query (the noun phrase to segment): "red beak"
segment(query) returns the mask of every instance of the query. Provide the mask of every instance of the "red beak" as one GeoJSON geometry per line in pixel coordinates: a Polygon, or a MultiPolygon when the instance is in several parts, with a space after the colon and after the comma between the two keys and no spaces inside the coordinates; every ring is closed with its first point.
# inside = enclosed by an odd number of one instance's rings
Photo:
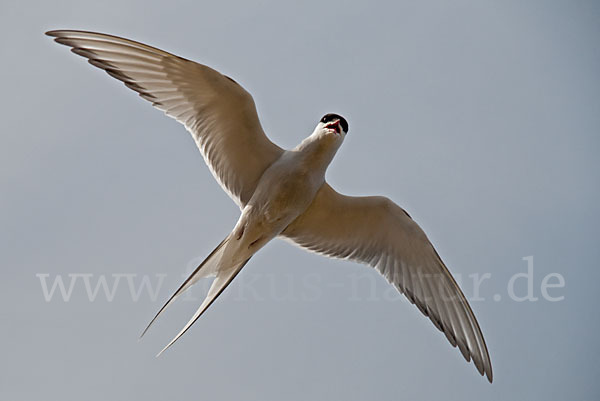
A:
{"type": "Polygon", "coordinates": [[[332,122],[331,122],[326,125],[325,128],[332,129],[334,129],[339,135],[341,132],[339,126],[340,122],[341,121],[337,120],[332,122]]]}

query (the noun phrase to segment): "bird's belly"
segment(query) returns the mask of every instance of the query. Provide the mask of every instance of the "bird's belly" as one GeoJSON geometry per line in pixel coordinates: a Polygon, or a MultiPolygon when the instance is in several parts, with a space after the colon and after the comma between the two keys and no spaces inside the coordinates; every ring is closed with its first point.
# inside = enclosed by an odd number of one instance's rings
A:
{"type": "Polygon", "coordinates": [[[262,178],[249,204],[254,210],[254,212],[260,215],[268,222],[279,222],[282,226],[280,227],[281,231],[298,216],[306,210],[313,200],[316,193],[322,182],[303,171],[281,171],[281,169],[275,169],[272,172],[268,171],[262,178]]]}
{"type": "Polygon", "coordinates": [[[255,252],[272,239],[284,231],[286,227],[308,208],[312,201],[316,192],[306,178],[299,174],[287,174],[277,176],[263,177],[251,199],[243,210],[239,221],[234,229],[234,238],[240,242],[240,249],[246,249],[250,252],[255,252]]]}
{"type": "Polygon", "coordinates": [[[305,176],[287,176],[281,178],[271,185],[262,203],[259,207],[265,215],[278,220],[282,219],[291,221],[305,210],[310,204],[316,192],[308,182],[305,176]]]}

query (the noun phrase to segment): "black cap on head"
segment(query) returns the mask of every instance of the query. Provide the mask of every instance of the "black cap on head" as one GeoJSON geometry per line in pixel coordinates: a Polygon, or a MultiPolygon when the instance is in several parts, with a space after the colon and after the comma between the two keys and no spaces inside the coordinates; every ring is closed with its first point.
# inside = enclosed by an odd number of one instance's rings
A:
{"type": "Polygon", "coordinates": [[[325,115],[324,115],[320,121],[322,123],[327,123],[334,120],[339,119],[342,128],[347,134],[348,130],[348,124],[346,120],[341,116],[337,114],[333,113],[329,113],[325,115]]]}

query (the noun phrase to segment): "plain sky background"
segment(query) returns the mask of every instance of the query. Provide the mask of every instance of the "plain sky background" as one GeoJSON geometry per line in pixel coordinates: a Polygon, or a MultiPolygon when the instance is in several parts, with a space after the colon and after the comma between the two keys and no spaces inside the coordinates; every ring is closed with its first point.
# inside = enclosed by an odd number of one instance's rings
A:
{"type": "MultiPolygon", "coordinates": [[[[0,147],[0,311],[0,400],[125,400],[598,400],[598,333],[600,133],[600,3],[592,1],[396,1],[392,2],[270,1],[3,1],[0,5],[2,143],[0,147]],[[187,131],[120,84],[43,35],[46,30],[61,28],[95,30],[138,40],[210,66],[234,78],[253,94],[266,133],[279,145],[291,148],[309,134],[323,113],[338,112],[349,120],[350,132],[328,172],[328,181],[346,194],[384,194],[405,208],[428,234],[452,272],[461,276],[467,296],[474,297],[470,274],[490,274],[472,305],[490,350],[495,380],[491,386],[408,301],[387,297],[389,285],[368,267],[311,254],[277,240],[258,253],[224,294],[176,345],[157,360],[153,357],[193,314],[198,302],[182,299],[139,344],[136,337],[179,283],[192,260],[205,257],[235,224],[239,211],[213,179],[187,131]],[[123,281],[111,303],[101,295],[91,303],[80,280],[67,303],[58,294],[46,303],[38,273],[69,280],[68,274],[91,274],[92,285],[101,275],[136,274],[135,279],[167,274],[155,302],[146,293],[135,303],[123,281]],[[527,270],[527,256],[533,256],[533,290],[538,302],[510,300],[506,287],[511,277],[527,270]],[[552,272],[564,276],[565,286],[549,292],[565,299],[551,303],[540,296],[541,281],[552,272]]],[[[518,279],[517,295],[525,294],[525,279],[518,279]]]]}

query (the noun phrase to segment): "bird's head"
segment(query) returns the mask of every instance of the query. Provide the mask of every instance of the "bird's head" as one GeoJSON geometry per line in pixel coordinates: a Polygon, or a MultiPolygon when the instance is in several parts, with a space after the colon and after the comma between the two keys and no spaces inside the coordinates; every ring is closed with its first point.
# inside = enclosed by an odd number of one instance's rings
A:
{"type": "Polygon", "coordinates": [[[330,137],[334,140],[339,141],[343,140],[348,131],[348,124],[346,120],[341,116],[337,114],[332,113],[328,113],[322,117],[317,126],[314,132],[321,136],[330,137]]]}

